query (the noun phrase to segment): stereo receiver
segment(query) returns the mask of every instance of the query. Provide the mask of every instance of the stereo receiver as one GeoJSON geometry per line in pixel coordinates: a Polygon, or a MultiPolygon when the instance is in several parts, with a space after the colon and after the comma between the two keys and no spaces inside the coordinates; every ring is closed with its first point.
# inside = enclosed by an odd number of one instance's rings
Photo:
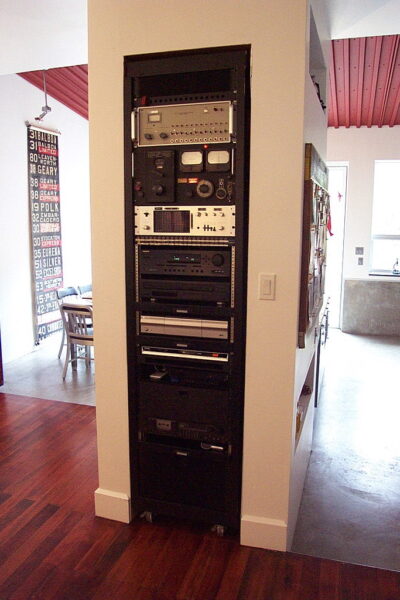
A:
{"type": "Polygon", "coordinates": [[[153,246],[143,245],[139,247],[139,269],[141,275],[158,276],[176,276],[194,279],[207,277],[218,278],[230,277],[231,273],[231,252],[229,248],[210,248],[192,247],[188,248],[153,246]]]}
{"type": "Polygon", "coordinates": [[[191,247],[186,249],[177,247],[149,246],[137,246],[139,270],[138,300],[143,302],[164,303],[194,303],[224,306],[228,306],[231,300],[232,285],[231,276],[231,248],[211,248],[191,247]]]}

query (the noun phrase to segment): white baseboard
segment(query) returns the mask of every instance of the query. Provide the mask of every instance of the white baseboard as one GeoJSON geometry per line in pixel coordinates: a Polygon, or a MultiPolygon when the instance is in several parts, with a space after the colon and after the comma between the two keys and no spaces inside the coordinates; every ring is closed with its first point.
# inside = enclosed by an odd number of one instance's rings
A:
{"type": "MultiPolygon", "coordinates": [[[[286,551],[287,547],[287,523],[281,520],[258,517],[250,515],[243,515],[241,519],[241,532],[240,541],[242,545],[267,549],[282,551],[286,551]]],[[[130,497],[126,494],[100,488],[95,491],[95,512],[96,516],[127,523],[131,522],[131,506],[130,497]]]]}
{"type": "Polygon", "coordinates": [[[95,491],[95,512],[96,516],[127,523],[131,522],[131,506],[130,497],[126,494],[100,488],[95,491]]]}
{"type": "Polygon", "coordinates": [[[241,530],[240,541],[242,545],[272,550],[287,551],[287,522],[280,520],[260,517],[249,515],[243,515],[241,519],[241,530]]]}

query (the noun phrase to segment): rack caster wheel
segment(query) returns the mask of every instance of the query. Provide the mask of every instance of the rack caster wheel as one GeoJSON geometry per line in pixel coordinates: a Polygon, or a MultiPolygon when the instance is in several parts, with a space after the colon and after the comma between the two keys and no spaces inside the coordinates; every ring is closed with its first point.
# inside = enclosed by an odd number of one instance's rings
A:
{"type": "Polygon", "coordinates": [[[145,511],[140,515],[141,517],[141,518],[145,519],[146,522],[151,523],[153,522],[153,513],[150,511],[145,511]]]}
{"type": "Polygon", "coordinates": [[[226,531],[226,527],[225,526],[216,524],[212,527],[212,531],[215,531],[217,536],[219,537],[223,537],[226,531]]]}

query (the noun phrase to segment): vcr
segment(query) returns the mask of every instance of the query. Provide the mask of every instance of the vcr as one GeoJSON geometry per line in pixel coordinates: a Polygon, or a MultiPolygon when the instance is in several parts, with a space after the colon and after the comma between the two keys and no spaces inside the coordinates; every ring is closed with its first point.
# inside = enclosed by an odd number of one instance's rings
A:
{"type": "Polygon", "coordinates": [[[231,295],[231,286],[229,281],[203,281],[198,279],[190,281],[187,280],[183,281],[176,278],[172,280],[154,279],[148,279],[142,278],[140,281],[140,289],[139,298],[141,302],[146,302],[169,304],[192,303],[222,306],[229,306],[231,295]]]}

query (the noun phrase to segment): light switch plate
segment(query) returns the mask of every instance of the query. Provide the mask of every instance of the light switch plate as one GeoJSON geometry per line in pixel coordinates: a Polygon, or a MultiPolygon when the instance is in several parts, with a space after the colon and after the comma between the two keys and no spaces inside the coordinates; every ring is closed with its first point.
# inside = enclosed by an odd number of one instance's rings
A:
{"type": "Polygon", "coordinates": [[[260,273],[258,280],[258,299],[263,300],[275,300],[276,286],[276,274],[266,273],[260,273]]]}

